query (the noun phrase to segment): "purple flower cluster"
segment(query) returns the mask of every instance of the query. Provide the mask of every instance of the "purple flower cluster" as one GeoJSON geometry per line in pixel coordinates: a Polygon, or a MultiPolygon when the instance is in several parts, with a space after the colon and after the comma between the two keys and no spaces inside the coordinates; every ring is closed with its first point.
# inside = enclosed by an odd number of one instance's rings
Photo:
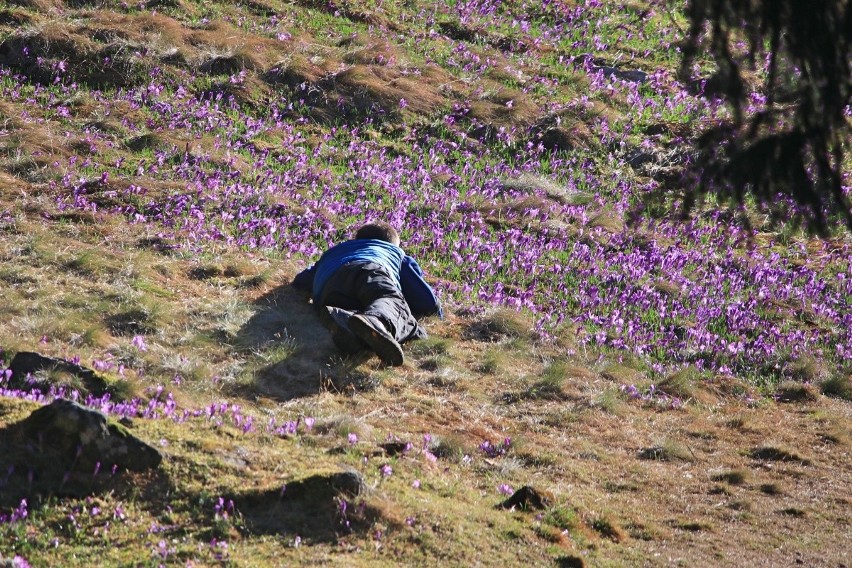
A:
{"type": "MultiPolygon", "coordinates": [[[[188,420],[205,420],[219,426],[227,424],[237,428],[245,434],[260,432],[253,417],[244,413],[240,405],[230,402],[212,403],[202,408],[191,409],[179,408],[171,392],[166,392],[162,385],[148,389],[148,402],[137,398],[126,401],[113,401],[109,393],[99,396],[90,395],[82,396],[79,391],[63,386],[52,386],[45,390],[37,389],[16,389],[6,387],[12,372],[0,362],[0,396],[48,404],[56,399],[65,398],[98,410],[112,416],[119,417],[154,419],[169,419],[177,423],[182,423],[188,420]]],[[[313,417],[300,417],[295,420],[278,421],[272,416],[263,429],[264,433],[284,437],[296,436],[301,432],[310,432],[315,422],[313,417]]],[[[101,464],[97,464],[95,472],[96,476],[101,464]]]]}
{"type": "Polygon", "coordinates": [[[26,499],[22,499],[17,507],[8,515],[0,513],[0,524],[10,524],[25,520],[28,516],[28,505],[26,499]]]}
{"type": "Polygon", "coordinates": [[[492,458],[499,457],[505,455],[511,447],[512,443],[512,439],[507,437],[500,443],[495,445],[488,440],[483,441],[478,447],[487,457],[492,458]]]}
{"type": "Polygon", "coordinates": [[[219,497],[214,505],[214,515],[216,519],[222,519],[226,520],[234,514],[235,510],[235,505],[233,500],[229,499],[226,501],[224,497],[219,497]]]}

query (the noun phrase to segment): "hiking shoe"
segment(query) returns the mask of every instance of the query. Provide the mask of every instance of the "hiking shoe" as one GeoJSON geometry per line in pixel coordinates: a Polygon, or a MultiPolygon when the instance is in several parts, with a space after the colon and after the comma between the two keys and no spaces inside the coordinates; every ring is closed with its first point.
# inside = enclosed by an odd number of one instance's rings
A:
{"type": "Polygon", "coordinates": [[[387,331],[382,323],[376,317],[358,314],[353,314],[349,320],[349,328],[355,335],[366,343],[380,358],[386,364],[390,366],[401,366],[404,362],[404,355],[400,345],[387,331]]]}
{"type": "Polygon", "coordinates": [[[345,354],[350,355],[364,351],[369,348],[368,344],[360,339],[349,329],[348,322],[353,313],[339,308],[328,306],[323,306],[320,310],[320,318],[325,327],[330,331],[334,345],[345,354]]]}

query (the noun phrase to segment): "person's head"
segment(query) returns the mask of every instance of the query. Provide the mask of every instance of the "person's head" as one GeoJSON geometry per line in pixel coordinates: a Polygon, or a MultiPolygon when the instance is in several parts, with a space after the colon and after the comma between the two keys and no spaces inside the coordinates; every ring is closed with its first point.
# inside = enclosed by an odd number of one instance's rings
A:
{"type": "Polygon", "coordinates": [[[355,235],[355,239],[374,239],[388,242],[396,246],[400,246],[400,238],[398,232],[390,224],[381,221],[362,225],[357,231],[355,235]]]}

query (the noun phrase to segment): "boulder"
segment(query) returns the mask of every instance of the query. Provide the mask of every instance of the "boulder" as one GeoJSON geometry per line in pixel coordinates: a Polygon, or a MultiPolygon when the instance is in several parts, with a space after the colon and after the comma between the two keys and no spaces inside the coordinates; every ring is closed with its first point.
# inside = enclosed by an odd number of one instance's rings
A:
{"type": "Polygon", "coordinates": [[[98,467],[106,472],[116,466],[120,469],[141,471],[157,467],[163,461],[159,451],[133,435],[122,425],[109,421],[103,413],[68,400],[58,399],[50,404],[36,410],[28,417],[16,425],[18,440],[39,457],[50,455],[61,461],[66,462],[76,470],[93,471],[98,467]]]}
{"type": "Polygon", "coordinates": [[[593,66],[591,71],[595,72],[600,71],[607,77],[611,77],[613,76],[621,80],[634,83],[643,84],[647,79],[647,73],[640,70],[623,70],[616,67],[606,66],[593,66]]]}
{"type": "Polygon", "coordinates": [[[526,511],[529,510],[539,510],[544,509],[551,505],[553,501],[552,496],[544,492],[538,490],[530,486],[524,486],[519,489],[511,496],[498,506],[502,508],[512,510],[517,509],[526,511]]]}
{"type": "Polygon", "coordinates": [[[14,356],[9,366],[12,373],[10,380],[10,386],[26,390],[34,388],[48,389],[53,381],[36,378],[37,373],[41,372],[56,373],[69,376],[74,379],[69,386],[76,387],[96,396],[101,396],[106,393],[113,394],[114,389],[108,380],[91,369],[63,359],[48,357],[35,352],[21,351],[14,356]]]}

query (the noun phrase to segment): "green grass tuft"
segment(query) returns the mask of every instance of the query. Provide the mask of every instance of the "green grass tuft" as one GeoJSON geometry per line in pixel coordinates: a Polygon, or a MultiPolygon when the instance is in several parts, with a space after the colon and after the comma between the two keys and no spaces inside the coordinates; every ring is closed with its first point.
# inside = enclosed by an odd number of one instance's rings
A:
{"type": "Polygon", "coordinates": [[[748,477],[748,472],[744,470],[732,470],[712,475],[711,478],[714,481],[718,481],[727,483],[731,485],[741,485],[745,483],[748,477]]]}

